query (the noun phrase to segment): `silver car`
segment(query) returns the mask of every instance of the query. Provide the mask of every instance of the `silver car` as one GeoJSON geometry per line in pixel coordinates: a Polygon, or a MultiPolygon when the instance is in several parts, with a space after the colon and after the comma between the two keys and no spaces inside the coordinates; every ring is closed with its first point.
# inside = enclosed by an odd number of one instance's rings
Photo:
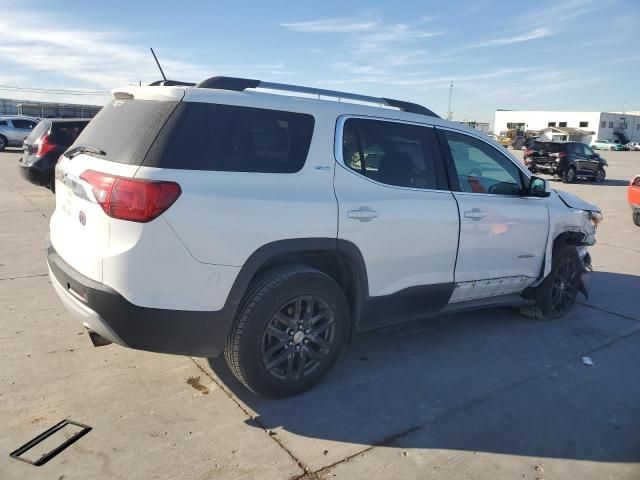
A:
{"type": "Polygon", "coordinates": [[[14,115],[16,116],[4,116],[0,117],[0,151],[3,151],[7,147],[22,147],[23,142],[35,126],[39,121],[39,119],[32,117],[14,115]]]}

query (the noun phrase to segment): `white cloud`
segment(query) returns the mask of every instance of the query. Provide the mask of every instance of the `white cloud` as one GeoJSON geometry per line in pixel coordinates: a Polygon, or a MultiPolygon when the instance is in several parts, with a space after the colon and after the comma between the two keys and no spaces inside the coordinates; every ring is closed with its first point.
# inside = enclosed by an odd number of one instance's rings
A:
{"type": "Polygon", "coordinates": [[[503,68],[482,73],[462,75],[458,74],[442,75],[435,77],[425,72],[414,72],[410,75],[378,75],[374,74],[343,80],[322,80],[317,82],[318,85],[338,85],[361,84],[379,84],[383,85],[415,87],[418,88],[439,86],[449,88],[449,82],[453,80],[455,84],[469,82],[478,82],[513,76],[520,74],[538,71],[536,68],[522,67],[514,68],[503,68]]]}
{"type": "MultiPolygon", "coordinates": [[[[130,36],[129,32],[103,30],[74,26],[82,23],[77,18],[72,22],[68,19],[5,7],[0,18],[0,63],[13,73],[18,71],[19,77],[0,84],[13,86],[103,91],[131,83],[149,83],[162,77],[147,47],[126,41],[130,36]]],[[[170,80],[199,81],[221,72],[243,76],[258,76],[265,75],[282,76],[291,74],[282,61],[255,65],[247,64],[206,66],[179,60],[169,52],[156,50],[165,73],[170,80]]],[[[108,94],[85,96],[24,91],[24,94],[12,93],[12,97],[30,100],[41,100],[67,102],[104,103],[108,98],[108,94]]]]}
{"type": "Polygon", "coordinates": [[[607,8],[616,0],[564,0],[560,2],[555,0],[551,0],[546,4],[536,4],[536,10],[525,14],[520,17],[520,21],[527,22],[533,25],[548,24],[551,18],[555,24],[567,22],[577,17],[594,13],[607,8]]]}
{"type": "Polygon", "coordinates": [[[506,37],[501,37],[475,43],[464,45],[455,50],[459,51],[480,48],[521,43],[546,37],[551,35],[554,33],[547,28],[538,28],[530,32],[518,35],[506,37]]]}
{"type": "Polygon", "coordinates": [[[351,33],[371,30],[379,24],[379,20],[356,20],[345,18],[336,18],[332,19],[324,19],[307,21],[284,23],[279,25],[292,31],[310,33],[351,33]]]}

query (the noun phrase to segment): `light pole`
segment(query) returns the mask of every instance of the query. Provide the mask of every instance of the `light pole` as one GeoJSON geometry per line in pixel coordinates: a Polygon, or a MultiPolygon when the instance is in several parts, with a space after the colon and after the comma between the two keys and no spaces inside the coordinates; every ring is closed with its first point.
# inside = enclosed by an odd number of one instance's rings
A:
{"type": "Polygon", "coordinates": [[[448,107],[447,120],[452,120],[452,108],[451,110],[452,102],[452,97],[453,85],[453,81],[450,82],[449,96],[448,107]]]}

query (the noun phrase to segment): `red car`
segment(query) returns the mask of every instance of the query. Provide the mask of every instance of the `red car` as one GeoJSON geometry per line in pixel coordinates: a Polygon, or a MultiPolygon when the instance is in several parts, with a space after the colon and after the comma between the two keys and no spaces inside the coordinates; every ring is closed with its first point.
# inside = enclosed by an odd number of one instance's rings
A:
{"type": "Polygon", "coordinates": [[[628,201],[631,207],[633,216],[633,220],[636,225],[640,227],[640,175],[636,175],[634,179],[630,183],[628,190],[628,201]]]}

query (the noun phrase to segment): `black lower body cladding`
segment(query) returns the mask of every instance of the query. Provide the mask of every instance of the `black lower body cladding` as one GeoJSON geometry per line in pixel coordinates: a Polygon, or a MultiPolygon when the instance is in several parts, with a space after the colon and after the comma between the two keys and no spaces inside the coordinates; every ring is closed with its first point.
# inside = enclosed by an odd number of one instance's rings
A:
{"type": "Polygon", "coordinates": [[[217,356],[222,350],[236,310],[229,305],[219,311],[210,312],[171,310],[142,307],[133,304],[109,287],[86,277],[75,270],[60,257],[51,245],[47,251],[48,264],[56,280],[65,288],[72,290],[75,298],[82,297],[85,301],[76,300],[101,317],[102,321],[130,348],[164,353],[211,357],[217,356]]]}

